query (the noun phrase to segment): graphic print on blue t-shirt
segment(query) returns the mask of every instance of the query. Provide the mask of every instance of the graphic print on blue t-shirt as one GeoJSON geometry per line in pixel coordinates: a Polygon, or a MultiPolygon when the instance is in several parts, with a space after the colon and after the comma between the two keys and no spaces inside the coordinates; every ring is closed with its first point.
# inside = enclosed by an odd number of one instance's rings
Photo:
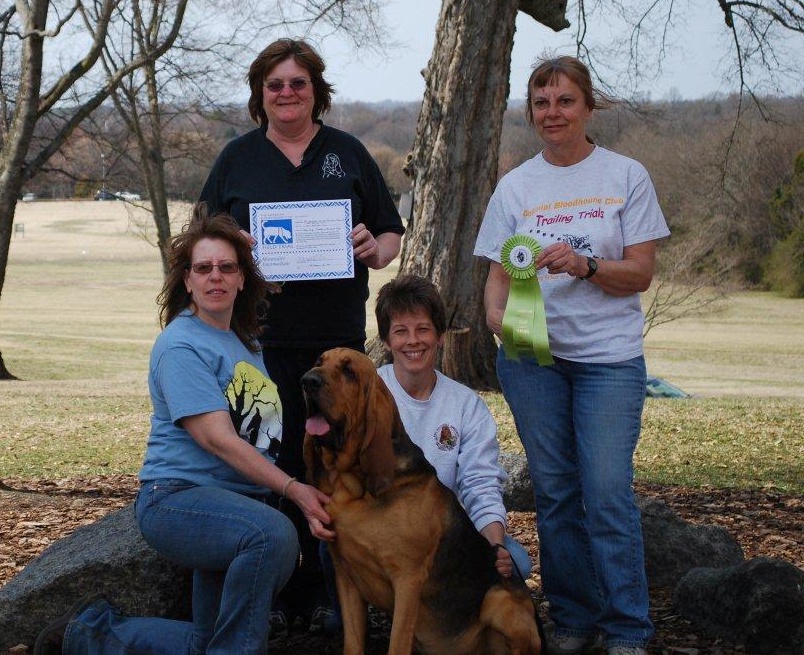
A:
{"type": "Polygon", "coordinates": [[[282,432],[281,405],[276,384],[256,367],[244,361],[240,361],[235,366],[232,379],[224,391],[229,404],[229,410],[236,431],[258,449],[267,449],[270,456],[275,459],[278,453],[282,432]]]}

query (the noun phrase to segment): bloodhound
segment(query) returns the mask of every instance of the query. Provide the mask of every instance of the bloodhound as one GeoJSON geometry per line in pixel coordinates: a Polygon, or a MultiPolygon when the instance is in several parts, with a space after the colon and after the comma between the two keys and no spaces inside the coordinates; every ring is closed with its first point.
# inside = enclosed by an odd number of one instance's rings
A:
{"type": "Polygon", "coordinates": [[[409,655],[414,647],[429,655],[538,655],[542,649],[534,604],[524,583],[500,577],[495,568],[495,550],[475,528],[453,493],[438,481],[435,471],[406,433],[393,398],[368,357],[347,347],[326,351],[302,380],[308,411],[304,449],[308,481],[332,497],[328,509],[337,537],[330,545],[344,624],[344,655],[364,653],[368,603],[393,614],[388,655],[409,655]]]}

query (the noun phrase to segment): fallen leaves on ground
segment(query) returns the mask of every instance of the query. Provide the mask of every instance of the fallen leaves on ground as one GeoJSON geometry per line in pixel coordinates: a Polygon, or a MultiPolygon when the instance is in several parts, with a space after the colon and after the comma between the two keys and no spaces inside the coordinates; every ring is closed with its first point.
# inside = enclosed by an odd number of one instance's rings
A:
{"type": "MultiPolygon", "coordinates": [[[[0,533],[4,534],[0,546],[0,586],[6,583],[49,545],[80,527],[94,522],[103,516],[133,502],[138,485],[135,475],[110,476],[53,480],[31,480],[8,478],[0,482],[0,533]]],[[[699,489],[643,484],[637,484],[637,493],[642,496],[662,500],[681,518],[695,524],[719,525],[727,529],[741,546],[747,559],[760,556],[784,559],[804,569],[804,498],[777,493],[773,490],[699,489]]],[[[651,590],[651,615],[657,630],[648,652],[652,655],[747,655],[742,646],[704,636],[673,611],[670,590],[651,590]]],[[[340,639],[316,637],[298,631],[271,643],[271,652],[283,655],[323,655],[340,653],[340,639]]],[[[528,550],[534,563],[538,563],[538,541],[535,534],[533,513],[510,512],[510,531],[528,550]]],[[[381,613],[372,613],[368,655],[378,655],[387,649],[388,619],[381,613]]],[[[529,582],[537,601],[543,601],[539,589],[538,564],[529,582]]],[[[16,650],[14,655],[23,655],[27,650],[16,650]]]]}

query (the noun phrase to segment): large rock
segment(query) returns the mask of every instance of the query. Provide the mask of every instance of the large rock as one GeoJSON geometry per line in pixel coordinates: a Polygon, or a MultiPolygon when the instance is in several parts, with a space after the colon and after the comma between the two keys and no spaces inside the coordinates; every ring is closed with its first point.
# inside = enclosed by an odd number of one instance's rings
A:
{"type": "MultiPolygon", "coordinates": [[[[646,572],[650,586],[673,588],[681,577],[692,568],[704,566],[731,566],[744,560],[743,552],[738,543],[724,528],[717,526],[701,526],[688,523],[679,518],[663,501],[637,497],[637,503],[640,508],[645,552],[646,572]]],[[[503,452],[500,457],[500,464],[509,476],[503,486],[505,507],[511,511],[535,511],[533,491],[525,455],[503,452]]]]}
{"type": "Polygon", "coordinates": [[[733,643],[742,643],[750,653],[765,654],[787,652],[804,653],[804,571],[783,560],[767,558],[755,558],[735,566],[723,568],[697,568],[690,571],[681,579],[674,593],[674,605],[679,614],[705,632],[733,643]]]}
{"type": "Polygon", "coordinates": [[[727,530],[719,526],[701,526],[688,523],[679,518],[663,501],[638,498],[637,502],[641,510],[646,572],[650,587],[673,588],[686,573],[696,567],[724,567],[741,563],[745,557],[739,544],[727,530]]]}
{"type": "Polygon", "coordinates": [[[21,643],[30,645],[46,624],[63,613],[75,601],[90,592],[101,592],[125,613],[185,619],[190,617],[191,573],[175,566],[158,556],[142,538],[134,517],[133,505],[111,514],[91,525],[80,528],[69,536],[55,543],[27,565],[21,572],[0,589],[0,651],[21,643]]]}
{"type": "Polygon", "coordinates": [[[527,461],[524,455],[508,452],[500,452],[500,465],[507,473],[507,480],[502,484],[504,505],[510,511],[535,512],[535,503],[532,485],[528,469],[527,461]]]}

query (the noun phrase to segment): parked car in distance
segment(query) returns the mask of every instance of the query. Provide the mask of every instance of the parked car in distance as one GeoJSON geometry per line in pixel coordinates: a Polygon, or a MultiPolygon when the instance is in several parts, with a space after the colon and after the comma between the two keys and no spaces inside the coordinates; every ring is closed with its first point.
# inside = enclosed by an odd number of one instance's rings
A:
{"type": "Polygon", "coordinates": [[[115,194],[105,189],[101,189],[96,192],[94,196],[94,200],[99,201],[104,201],[119,200],[120,198],[115,194]]]}
{"type": "Polygon", "coordinates": [[[23,202],[31,202],[36,200],[36,196],[35,193],[31,192],[27,192],[21,198],[23,202]]]}
{"type": "Polygon", "coordinates": [[[123,191],[116,194],[121,200],[132,202],[139,201],[142,199],[140,194],[128,191],[123,191]]]}

